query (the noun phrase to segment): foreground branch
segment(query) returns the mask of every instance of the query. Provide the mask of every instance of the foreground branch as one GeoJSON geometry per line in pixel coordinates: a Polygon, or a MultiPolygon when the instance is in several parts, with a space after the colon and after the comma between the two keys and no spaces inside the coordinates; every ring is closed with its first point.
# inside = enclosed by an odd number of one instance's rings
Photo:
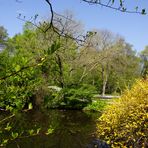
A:
{"type": "Polygon", "coordinates": [[[112,2],[109,0],[108,3],[102,3],[101,0],[82,0],[83,2],[87,2],[85,3],[96,5],[94,4],[98,5],[108,8],[122,12],[131,13],[140,14],[145,15],[146,13],[145,9],[143,9],[140,11],[138,11],[138,7],[135,8],[135,11],[133,10],[134,11],[130,10],[126,10],[128,9],[124,7],[123,2],[125,1],[120,0],[120,6],[119,7],[115,7],[113,6],[114,2],[113,0],[112,1],[112,2]]]}

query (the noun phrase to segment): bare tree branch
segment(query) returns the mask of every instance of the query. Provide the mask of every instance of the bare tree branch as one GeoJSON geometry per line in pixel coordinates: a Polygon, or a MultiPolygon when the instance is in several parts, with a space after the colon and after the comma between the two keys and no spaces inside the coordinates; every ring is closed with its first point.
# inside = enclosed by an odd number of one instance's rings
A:
{"type": "Polygon", "coordinates": [[[125,2],[121,0],[120,2],[120,6],[118,7],[114,7],[113,4],[115,2],[112,2],[109,0],[108,3],[102,3],[101,0],[82,0],[82,1],[87,3],[90,4],[95,4],[108,8],[122,12],[130,13],[141,14],[145,15],[146,14],[145,9],[143,9],[140,11],[136,10],[138,9],[131,11],[133,10],[126,10],[128,9],[124,7],[123,2],[125,2]]]}
{"type": "Polygon", "coordinates": [[[47,30],[49,30],[52,26],[53,28],[53,24],[54,12],[52,6],[52,5],[49,0],[45,0],[48,4],[49,5],[51,14],[50,25],[46,28],[45,32],[47,32],[47,30]]]}

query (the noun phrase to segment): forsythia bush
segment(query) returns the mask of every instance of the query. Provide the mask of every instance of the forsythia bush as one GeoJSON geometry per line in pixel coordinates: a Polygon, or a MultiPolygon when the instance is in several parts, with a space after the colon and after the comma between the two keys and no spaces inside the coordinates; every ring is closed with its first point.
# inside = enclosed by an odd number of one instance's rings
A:
{"type": "Polygon", "coordinates": [[[98,134],[99,138],[104,140],[112,147],[121,147],[141,148],[148,147],[148,79],[146,80],[138,80],[131,90],[127,90],[120,99],[116,100],[114,103],[107,107],[107,108],[99,120],[98,127],[98,134]]]}

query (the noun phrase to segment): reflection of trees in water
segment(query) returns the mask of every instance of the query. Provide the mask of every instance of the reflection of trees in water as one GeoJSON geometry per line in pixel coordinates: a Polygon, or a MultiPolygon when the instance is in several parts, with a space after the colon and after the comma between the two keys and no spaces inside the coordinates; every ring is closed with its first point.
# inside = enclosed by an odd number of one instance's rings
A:
{"type": "MultiPolygon", "coordinates": [[[[32,129],[36,129],[40,127],[41,127],[41,130],[39,134],[35,136],[32,136],[24,138],[19,138],[12,142],[8,144],[8,147],[12,147],[10,148],[16,147],[16,143],[22,148],[30,148],[28,147],[34,148],[32,147],[38,148],[43,147],[60,148],[81,148],[86,147],[86,146],[94,137],[94,132],[96,131],[95,126],[95,120],[96,119],[92,118],[92,114],[87,114],[80,111],[72,110],[74,111],[55,110],[51,110],[43,113],[39,111],[32,111],[25,113],[18,114],[15,119],[12,119],[11,123],[13,126],[13,130],[18,132],[25,131],[32,129]],[[48,128],[52,128],[54,129],[52,134],[46,135],[45,134],[48,128]]],[[[94,112],[93,115],[95,114],[94,112]]],[[[97,116],[98,118],[98,113],[97,116]]]]}

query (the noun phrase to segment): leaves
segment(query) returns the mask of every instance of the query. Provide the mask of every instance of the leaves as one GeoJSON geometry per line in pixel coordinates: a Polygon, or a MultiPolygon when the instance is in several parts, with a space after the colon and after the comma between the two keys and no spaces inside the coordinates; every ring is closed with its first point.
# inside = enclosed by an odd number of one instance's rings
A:
{"type": "Polygon", "coordinates": [[[20,65],[16,65],[15,70],[16,72],[20,70],[20,65]]]}
{"type": "Polygon", "coordinates": [[[60,47],[60,45],[61,47],[60,42],[55,41],[51,46],[52,47],[48,48],[48,54],[50,55],[57,51],[60,47]]]}
{"type": "Polygon", "coordinates": [[[4,146],[8,143],[9,140],[8,139],[4,139],[0,145],[1,146],[3,147],[4,146]]]}
{"type": "Polygon", "coordinates": [[[51,126],[50,129],[49,127],[46,133],[46,135],[52,134],[54,130],[51,126]]]}
{"type": "Polygon", "coordinates": [[[5,128],[6,131],[10,131],[12,127],[11,128],[10,123],[7,123],[7,126],[5,128]]]}
{"type": "Polygon", "coordinates": [[[12,132],[11,135],[13,139],[16,139],[19,135],[16,131],[16,133],[12,132]]]}
{"type": "Polygon", "coordinates": [[[29,103],[28,107],[29,111],[31,109],[33,109],[33,107],[32,103],[29,103]]]}
{"type": "Polygon", "coordinates": [[[31,130],[28,130],[29,135],[33,135],[34,134],[34,130],[33,129],[29,129],[31,130]]]}
{"type": "Polygon", "coordinates": [[[99,120],[98,127],[98,134],[100,138],[102,138],[107,141],[113,147],[122,147],[126,146],[128,147],[132,146],[133,147],[142,147],[145,141],[145,137],[147,137],[147,127],[148,129],[147,116],[148,96],[148,80],[139,80],[132,88],[131,90],[127,90],[121,98],[121,99],[114,101],[115,102],[108,107],[107,107],[105,112],[103,114],[99,120]],[[141,141],[137,140],[141,138],[141,141]]]}

